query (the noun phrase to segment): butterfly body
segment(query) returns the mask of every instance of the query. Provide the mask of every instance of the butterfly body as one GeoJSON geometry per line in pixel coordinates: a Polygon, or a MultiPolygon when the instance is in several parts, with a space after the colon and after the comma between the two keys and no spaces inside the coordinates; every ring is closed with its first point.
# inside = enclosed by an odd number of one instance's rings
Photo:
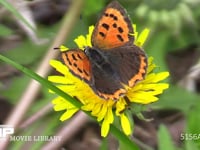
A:
{"type": "Polygon", "coordinates": [[[102,15],[96,25],[92,35],[92,47],[87,47],[83,50],[77,49],[67,51],[62,53],[63,59],[65,63],[73,74],[86,82],[98,96],[104,99],[118,99],[122,96],[127,92],[126,87],[133,87],[137,81],[144,79],[146,73],[147,63],[147,59],[145,53],[142,49],[137,46],[133,44],[134,38],[131,34],[133,34],[133,30],[131,22],[127,15],[125,11],[118,2],[114,1],[109,4],[104,11],[102,15]]]}
{"type": "Polygon", "coordinates": [[[98,92],[107,94],[112,93],[114,93],[117,89],[122,88],[124,87],[121,85],[120,76],[116,69],[114,68],[117,67],[113,64],[112,63],[110,59],[112,54],[111,55],[111,51],[104,51],[93,48],[87,48],[86,47],[85,52],[88,58],[91,63],[91,70],[93,78],[93,82],[94,83],[90,84],[95,91],[98,92]]]}

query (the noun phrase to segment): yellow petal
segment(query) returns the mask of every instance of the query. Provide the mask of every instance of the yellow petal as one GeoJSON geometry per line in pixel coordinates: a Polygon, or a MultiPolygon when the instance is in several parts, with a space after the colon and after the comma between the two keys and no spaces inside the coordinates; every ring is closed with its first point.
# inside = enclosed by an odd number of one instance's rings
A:
{"type": "Polygon", "coordinates": [[[111,99],[110,98],[107,102],[107,107],[112,107],[115,102],[116,101],[114,101],[111,99]]]}
{"type": "Polygon", "coordinates": [[[80,49],[82,49],[87,46],[87,43],[85,37],[83,35],[79,35],[81,36],[77,36],[79,37],[74,40],[74,41],[80,49]]]}
{"type": "Polygon", "coordinates": [[[148,65],[152,65],[153,63],[154,58],[151,56],[148,58],[148,65]]]}
{"type": "Polygon", "coordinates": [[[60,117],[61,122],[62,121],[66,120],[72,117],[72,115],[73,115],[79,110],[76,108],[68,110],[60,117]]]}
{"type": "Polygon", "coordinates": [[[59,61],[55,60],[50,60],[50,65],[53,67],[59,72],[64,75],[67,74],[69,74],[68,68],[63,64],[59,61]]]}
{"type": "Polygon", "coordinates": [[[94,107],[91,113],[93,116],[98,116],[98,113],[101,111],[102,105],[101,103],[97,103],[94,107]]]}
{"type": "Polygon", "coordinates": [[[68,80],[67,82],[66,77],[62,76],[48,76],[48,80],[55,83],[66,84],[68,83],[68,80]]]}
{"type": "Polygon", "coordinates": [[[152,83],[148,84],[142,84],[140,88],[140,89],[137,90],[149,91],[158,90],[162,90],[167,88],[170,86],[166,83],[152,83]]]}
{"type": "Polygon", "coordinates": [[[54,104],[54,109],[55,111],[59,111],[67,109],[66,107],[67,107],[66,101],[60,97],[58,97],[52,100],[52,104],[54,104]]]}
{"type": "Polygon", "coordinates": [[[105,115],[104,121],[111,123],[113,123],[114,119],[113,112],[112,111],[112,107],[108,107],[107,110],[106,117],[105,115]]]}
{"type": "Polygon", "coordinates": [[[153,83],[152,82],[154,79],[156,75],[155,73],[152,73],[148,74],[145,78],[145,80],[142,80],[141,83],[145,84],[149,83],[153,83]]]}
{"type": "Polygon", "coordinates": [[[61,97],[58,97],[52,100],[52,104],[54,105],[54,109],[55,111],[59,111],[68,109],[72,109],[76,108],[76,107],[66,100],[61,97]]]}
{"type": "Polygon", "coordinates": [[[142,32],[142,34],[141,32],[139,36],[136,40],[135,45],[140,46],[138,47],[142,47],[148,36],[150,31],[149,29],[145,28],[142,32]]]}
{"type": "Polygon", "coordinates": [[[155,95],[151,92],[138,91],[140,92],[131,93],[128,95],[127,96],[131,102],[139,103],[144,104],[148,104],[154,102],[158,100],[158,98],[154,96],[155,95]]]}
{"type": "Polygon", "coordinates": [[[120,115],[121,121],[121,125],[123,130],[126,135],[130,135],[132,131],[131,130],[130,122],[128,118],[123,114],[120,115]]]}
{"type": "Polygon", "coordinates": [[[152,81],[155,83],[161,81],[165,79],[169,76],[169,72],[159,72],[161,73],[157,73],[155,79],[152,81]]]}
{"type": "Polygon", "coordinates": [[[98,115],[97,121],[101,121],[105,116],[107,112],[107,104],[105,103],[104,102],[101,110],[99,114],[98,115]]]}
{"type": "Polygon", "coordinates": [[[161,81],[165,79],[169,76],[169,72],[161,72],[159,73],[151,73],[146,76],[145,80],[141,81],[141,83],[145,84],[150,83],[155,83],[161,81]]]}
{"type": "Polygon", "coordinates": [[[90,111],[94,108],[95,104],[93,103],[90,103],[86,104],[81,107],[83,110],[90,111]]]}
{"type": "Polygon", "coordinates": [[[91,41],[92,35],[94,28],[93,24],[92,26],[89,27],[89,32],[86,36],[87,46],[91,47],[92,46],[91,41]]]}
{"type": "Polygon", "coordinates": [[[134,34],[131,35],[134,36],[135,42],[138,36],[137,28],[135,27],[137,27],[136,24],[134,24],[132,25],[134,33],[134,34]]]}
{"type": "Polygon", "coordinates": [[[120,116],[122,111],[125,110],[127,104],[124,99],[125,98],[121,98],[117,101],[116,106],[116,112],[115,112],[117,116],[120,116]]]}
{"type": "Polygon", "coordinates": [[[110,129],[110,123],[104,120],[101,127],[101,135],[102,137],[106,137],[110,129]]]}
{"type": "Polygon", "coordinates": [[[140,82],[137,84],[132,88],[128,90],[128,94],[131,92],[132,93],[139,90],[142,90],[143,85],[142,82],[143,81],[140,82]]]}
{"type": "Polygon", "coordinates": [[[63,45],[62,44],[59,48],[61,52],[67,51],[69,49],[63,45]]]}
{"type": "MultiPolygon", "coordinates": [[[[67,93],[73,97],[74,95],[75,90],[76,91],[74,87],[73,86],[65,85],[60,85],[56,87],[63,91],[67,93]]],[[[49,90],[50,93],[55,93],[53,91],[49,90]]]]}
{"type": "Polygon", "coordinates": [[[156,66],[153,62],[153,57],[149,57],[148,59],[148,63],[147,74],[148,74],[153,71],[156,67],[156,66]]]}

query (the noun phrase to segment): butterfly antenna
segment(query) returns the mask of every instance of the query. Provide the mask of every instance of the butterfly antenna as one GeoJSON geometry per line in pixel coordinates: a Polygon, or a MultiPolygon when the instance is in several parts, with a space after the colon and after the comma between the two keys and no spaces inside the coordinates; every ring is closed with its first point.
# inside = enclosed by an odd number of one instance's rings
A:
{"type": "Polygon", "coordinates": [[[59,47],[55,47],[54,50],[60,50],[60,48],[59,47]]]}

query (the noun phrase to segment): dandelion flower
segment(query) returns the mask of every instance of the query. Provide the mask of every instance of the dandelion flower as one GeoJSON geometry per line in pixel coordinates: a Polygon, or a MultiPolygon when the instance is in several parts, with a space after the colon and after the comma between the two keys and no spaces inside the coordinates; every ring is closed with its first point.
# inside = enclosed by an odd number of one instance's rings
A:
{"type": "MultiPolygon", "coordinates": [[[[144,80],[138,82],[132,87],[127,87],[127,91],[126,95],[121,97],[117,100],[110,99],[104,100],[97,95],[91,88],[87,83],[73,75],[69,70],[66,65],[61,62],[57,60],[51,60],[50,65],[63,75],[52,76],[48,76],[48,80],[54,83],[56,83],[58,88],[72,96],[77,98],[82,104],[81,110],[90,111],[92,116],[96,117],[98,122],[102,122],[101,130],[101,134],[104,138],[109,132],[110,124],[113,124],[115,117],[119,117],[121,123],[121,127],[123,131],[126,135],[131,135],[132,131],[129,119],[125,112],[125,111],[131,103],[148,104],[154,102],[158,100],[157,96],[170,86],[168,85],[170,84],[161,82],[169,76],[169,73],[167,72],[154,73],[156,66],[153,62],[153,58],[149,56],[148,62],[148,66],[147,73],[144,80]]],[[[73,116],[79,109],[77,108],[65,99],[59,96],[52,100],[54,107],[55,111],[60,111],[65,110],[65,112],[60,118],[61,122],[73,116]]],[[[89,26],[89,33],[85,36],[82,35],[74,40],[78,47],[83,50],[87,46],[91,46],[91,36],[95,26],[89,26]]],[[[149,31],[148,29],[144,29],[140,35],[136,32],[135,33],[135,45],[142,47],[148,35],[149,31]]],[[[66,51],[69,49],[64,46],[60,46],[60,51],[66,51]]],[[[133,24],[135,31],[136,31],[136,26],[133,24]]]]}

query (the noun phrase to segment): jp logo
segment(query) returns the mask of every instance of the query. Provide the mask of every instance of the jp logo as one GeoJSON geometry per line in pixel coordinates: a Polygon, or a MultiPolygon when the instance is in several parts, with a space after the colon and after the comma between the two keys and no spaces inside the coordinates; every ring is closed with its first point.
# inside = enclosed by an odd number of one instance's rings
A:
{"type": "Polygon", "coordinates": [[[0,125],[0,139],[5,138],[9,135],[13,134],[14,132],[14,128],[10,125],[0,125]]]}

